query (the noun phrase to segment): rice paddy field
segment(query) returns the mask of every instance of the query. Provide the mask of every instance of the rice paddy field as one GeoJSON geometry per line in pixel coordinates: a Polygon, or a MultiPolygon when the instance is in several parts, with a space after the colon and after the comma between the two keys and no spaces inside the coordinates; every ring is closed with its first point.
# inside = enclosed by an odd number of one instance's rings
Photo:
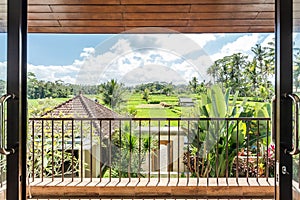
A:
{"type": "MultiPolygon", "coordinates": [[[[192,115],[193,111],[193,107],[183,107],[179,106],[179,96],[173,95],[168,96],[161,94],[154,95],[150,95],[148,102],[143,99],[141,94],[138,93],[128,94],[127,95],[121,109],[116,111],[120,113],[125,113],[132,109],[135,113],[135,117],[153,118],[158,117],[162,118],[171,117],[187,117],[192,115]]],[[[38,99],[28,99],[28,112],[30,117],[38,116],[47,111],[52,109],[62,103],[68,100],[73,97],[68,98],[60,98],[38,99]]],[[[103,101],[99,95],[85,95],[92,100],[97,99],[99,103],[103,105],[103,101]]],[[[248,101],[246,105],[248,106],[255,107],[255,106],[265,104],[264,102],[258,102],[248,101]]],[[[196,102],[201,98],[195,95],[185,96],[190,97],[196,102]]]]}

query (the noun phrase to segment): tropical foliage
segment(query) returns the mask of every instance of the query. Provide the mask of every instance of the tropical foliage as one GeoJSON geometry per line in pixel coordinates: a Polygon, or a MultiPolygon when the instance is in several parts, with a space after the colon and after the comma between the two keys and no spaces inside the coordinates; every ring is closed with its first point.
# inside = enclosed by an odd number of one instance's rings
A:
{"type": "Polygon", "coordinates": [[[143,170],[142,165],[146,162],[147,153],[150,154],[157,148],[157,141],[147,134],[147,135],[140,133],[130,131],[128,126],[126,126],[124,131],[120,132],[120,130],[115,130],[112,136],[112,161],[111,166],[107,166],[111,169],[108,171],[108,167],[104,176],[109,176],[110,170],[112,177],[143,177],[143,170]]]}
{"type": "Polygon", "coordinates": [[[78,156],[75,156],[75,151],[72,147],[72,145],[74,149],[74,133],[79,130],[78,126],[74,126],[74,132],[70,128],[70,122],[62,124],[62,122],[58,122],[54,124],[50,121],[44,120],[46,121],[36,121],[34,126],[30,126],[29,130],[28,141],[28,168],[29,176],[38,178],[45,177],[51,177],[72,176],[70,175],[78,176],[79,168],[79,163],[78,156]],[[62,134],[62,127],[65,130],[62,134]],[[73,145],[69,144],[73,141],[73,145]]]}
{"type": "Polygon", "coordinates": [[[200,117],[208,118],[212,119],[209,121],[200,121],[193,123],[192,132],[189,136],[190,145],[187,148],[184,159],[184,163],[191,172],[195,175],[202,177],[213,176],[231,176],[233,171],[232,169],[236,155],[242,150],[249,151],[258,154],[260,153],[260,149],[256,142],[259,140],[259,144],[262,144],[266,139],[267,134],[266,129],[262,128],[267,124],[260,124],[260,129],[258,133],[258,123],[241,120],[237,120],[227,121],[222,119],[232,117],[237,118],[256,115],[260,115],[264,114],[267,118],[269,114],[265,107],[256,108],[260,110],[246,109],[246,99],[240,104],[237,103],[238,96],[238,92],[235,93],[232,101],[229,101],[230,91],[227,89],[224,94],[221,87],[217,85],[215,85],[208,89],[207,94],[202,94],[200,103],[195,113],[200,117]]]}

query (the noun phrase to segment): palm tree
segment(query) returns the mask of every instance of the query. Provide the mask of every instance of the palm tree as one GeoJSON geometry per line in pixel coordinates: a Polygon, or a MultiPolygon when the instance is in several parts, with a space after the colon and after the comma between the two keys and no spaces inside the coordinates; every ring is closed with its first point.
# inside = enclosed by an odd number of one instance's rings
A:
{"type": "Polygon", "coordinates": [[[233,94],[244,87],[244,78],[242,75],[242,73],[248,64],[248,63],[246,59],[248,58],[240,53],[237,53],[230,56],[225,56],[224,58],[216,60],[213,65],[209,68],[207,72],[211,75],[213,76],[215,82],[221,84],[223,88],[230,88],[233,94]]]}
{"type": "Polygon", "coordinates": [[[124,85],[117,82],[118,81],[113,79],[105,83],[101,84],[100,91],[102,94],[103,99],[104,103],[114,109],[120,106],[121,103],[124,102],[124,96],[125,92],[124,85]]]}
{"type": "Polygon", "coordinates": [[[197,88],[198,84],[198,81],[196,77],[193,77],[191,81],[189,81],[189,86],[192,92],[195,93],[196,93],[197,88]]]}
{"type": "MultiPolygon", "coordinates": [[[[254,56],[252,64],[254,68],[253,73],[251,77],[251,82],[252,80],[253,86],[252,91],[256,91],[256,95],[264,95],[261,97],[265,98],[269,98],[272,96],[270,90],[270,80],[269,82],[270,75],[274,75],[274,59],[274,55],[272,46],[268,47],[262,47],[261,45],[257,44],[256,45],[256,46],[251,49],[254,54],[254,56]],[[264,90],[264,93],[260,92],[264,90]]],[[[272,45],[272,43],[269,44],[272,45]]]]}
{"type": "Polygon", "coordinates": [[[170,95],[174,89],[174,87],[172,83],[169,83],[165,84],[163,88],[163,92],[166,96],[170,96],[170,95]]]}
{"type": "Polygon", "coordinates": [[[217,64],[216,65],[216,61],[213,65],[208,68],[207,73],[208,75],[212,76],[213,80],[213,84],[216,83],[219,76],[219,68],[217,64]]]}
{"type": "Polygon", "coordinates": [[[147,88],[145,88],[142,94],[142,99],[144,99],[147,103],[149,101],[150,95],[150,90],[147,88]]]}

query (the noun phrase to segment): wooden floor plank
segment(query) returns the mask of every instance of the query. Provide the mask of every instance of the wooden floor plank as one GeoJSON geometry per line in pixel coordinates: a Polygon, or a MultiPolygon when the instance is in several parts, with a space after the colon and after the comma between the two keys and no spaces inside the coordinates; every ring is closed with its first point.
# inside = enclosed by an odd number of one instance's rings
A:
{"type": "Polygon", "coordinates": [[[156,198],[163,197],[164,199],[169,198],[204,198],[241,198],[239,197],[248,198],[272,198],[274,193],[274,178],[265,179],[267,178],[239,178],[238,181],[234,178],[209,178],[210,179],[202,178],[179,179],[175,178],[162,178],[159,180],[151,177],[150,182],[147,178],[143,179],[134,178],[130,179],[124,178],[120,180],[113,178],[111,179],[98,179],[74,179],[74,181],[65,178],[63,182],[61,179],[55,179],[53,182],[52,179],[45,179],[42,181],[37,179],[29,184],[28,190],[33,198],[41,198],[46,197],[50,198],[63,197],[75,198],[80,197],[86,198],[84,197],[113,198],[127,198],[131,197],[136,198],[156,198]]]}

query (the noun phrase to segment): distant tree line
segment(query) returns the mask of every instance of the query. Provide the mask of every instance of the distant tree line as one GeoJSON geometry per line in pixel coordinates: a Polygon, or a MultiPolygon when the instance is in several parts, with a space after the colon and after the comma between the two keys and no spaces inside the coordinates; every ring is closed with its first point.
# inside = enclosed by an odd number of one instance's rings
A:
{"type": "MultiPolygon", "coordinates": [[[[111,107],[115,107],[118,103],[123,100],[122,96],[128,91],[142,94],[146,93],[149,95],[159,94],[163,94],[169,96],[173,94],[190,93],[199,92],[199,85],[204,86],[203,83],[198,83],[197,77],[193,77],[193,78],[188,85],[180,84],[182,85],[175,85],[171,83],[164,82],[160,82],[156,81],[151,83],[145,83],[133,86],[126,86],[122,83],[120,83],[116,80],[113,79],[101,84],[97,85],[82,85],[66,83],[60,80],[50,81],[39,80],[33,72],[29,72],[27,78],[28,76],[28,86],[27,95],[29,99],[56,98],[66,98],[79,93],[95,95],[102,94],[104,103],[111,107]]],[[[0,80],[0,92],[2,88],[4,94],[5,87],[6,82],[0,80]]]]}
{"type": "Polygon", "coordinates": [[[85,94],[97,94],[98,92],[98,88],[97,86],[85,85],[81,85],[66,83],[60,80],[54,81],[55,82],[40,80],[37,79],[35,74],[31,72],[29,72],[27,78],[28,76],[28,83],[27,96],[29,99],[33,99],[52,98],[66,98],[72,95],[80,94],[78,93],[81,92],[85,94]]]}
{"type": "Polygon", "coordinates": [[[145,92],[143,91],[147,90],[152,94],[165,94],[166,96],[170,96],[174,91],[176,87],[176,85],[173,85],[170,81],[170,83],[165,82],[161,82],[155,81],[155,82],[140,84],[141,85],[136,85],[134,89],[135,89],[135,92],[145,92]]]}

